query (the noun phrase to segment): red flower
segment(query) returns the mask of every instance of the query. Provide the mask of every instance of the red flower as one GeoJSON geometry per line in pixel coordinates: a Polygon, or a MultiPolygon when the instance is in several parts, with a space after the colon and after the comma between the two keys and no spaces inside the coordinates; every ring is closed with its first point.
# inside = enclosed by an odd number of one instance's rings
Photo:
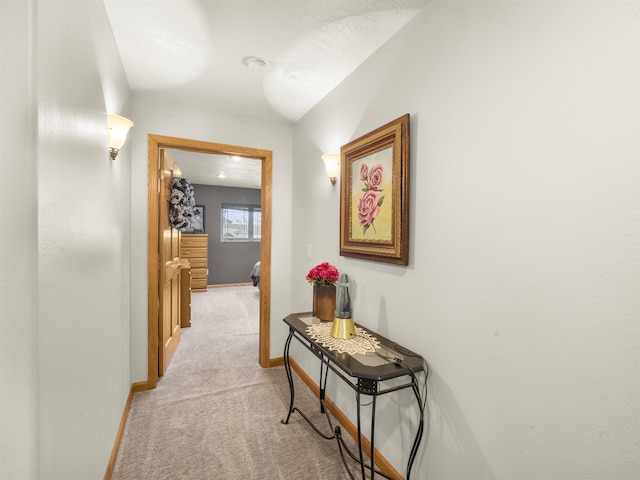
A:
{"type": "Polygon", "coordinates": [[[306,277],[306,279],[309,283],[323,285],[333,285],[338,280],[339,276],[338,270],[327,262],[323,262],[310,270],[306,277]]]}

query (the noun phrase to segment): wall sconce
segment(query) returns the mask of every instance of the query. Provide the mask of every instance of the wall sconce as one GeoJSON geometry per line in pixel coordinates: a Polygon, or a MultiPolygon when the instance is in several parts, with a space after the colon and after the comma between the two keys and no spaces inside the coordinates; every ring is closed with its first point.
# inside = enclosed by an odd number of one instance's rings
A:
{"type": "Polygon", "coordinates": [[[321,157],[325,164],[325,167],[327,174],[329,177],[332,185],[335,185],[340,173],[340,154],[325,154],[321,156],[321,157]]]}
{"type": "Polygon", "coordinates": [[[133,126],[133,122],[126,118],[118,115],[110,114],[108,116],[108,127],[109,139],[108,137],[110,155],[112,160],[115,160],[121,147],[123,146],[126,140],[129,129],[133,126]]]}

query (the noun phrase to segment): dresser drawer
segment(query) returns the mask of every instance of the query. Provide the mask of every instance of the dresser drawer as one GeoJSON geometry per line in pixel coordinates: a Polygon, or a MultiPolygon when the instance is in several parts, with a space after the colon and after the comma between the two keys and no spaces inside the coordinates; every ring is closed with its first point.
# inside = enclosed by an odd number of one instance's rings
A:
{"type": "Polygon", "coordinates": [[[190,234],[183,234],[181,237],[181,245],[187,247],[207,247],[208,243],[208,235],[197,236],[190,234]]]}
{"type": "Polygon", "coordinates": [[[206,291],[207,289],[207,283],[206,278],[198,279],[196,279],[192,278],[191,283],[191,288],[192,292],[206,291]]]}
{"type": "Polygon", "coordinates": [[[202,268],[206,269],[208,265],[207,264],[207,259],[206,257],[204,258],[189,258],[189,261],[192,268],[202,268]]]}
{"type": "Polygon", "coordinates": [[[192,266],[191,272],[191,276],[192,280],[197,279],[205,279],[206,281],[207,275],[207,269],[205,268],[193,268],[192,266]]]}
{"type": "Polygon", "coordinates": [[[207,247],[188,247],[181,244],[180,251],[180,256],[189,258],[198,257],[207,257],[207,247]]]}

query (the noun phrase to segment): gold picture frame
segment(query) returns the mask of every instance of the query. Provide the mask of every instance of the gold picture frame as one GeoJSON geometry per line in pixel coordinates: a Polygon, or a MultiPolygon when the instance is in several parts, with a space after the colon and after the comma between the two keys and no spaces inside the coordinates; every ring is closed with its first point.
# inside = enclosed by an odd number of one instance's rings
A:
{"type": "Polygon", "coordinates": [[[340,255],[343,256],[408,266],[409,202],[409,131],[410,115],[406,114],[356,139],[341,147],[340,245],[340,255]]]}

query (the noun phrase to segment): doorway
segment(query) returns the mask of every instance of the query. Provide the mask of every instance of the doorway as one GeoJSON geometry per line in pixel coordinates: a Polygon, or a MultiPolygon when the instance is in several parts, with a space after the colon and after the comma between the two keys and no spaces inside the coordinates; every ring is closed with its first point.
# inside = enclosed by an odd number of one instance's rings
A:
{"type": "Polygon", "coordinates": [[[260,249],[261,277],[259,318],[259,343],[258,362],[264,368],[270,367],[270,303],[271,225],[272,151],[266,150],[173,137],[149,134],[148,139],[148,344],[148,379],[146,387],[150,389],[156,388],[159,376],[158,370],[159,326],[159,294],[160,282],[158,254],[159,213],[158,197],[160,149],[171,149],[221,155],[232,155],[254,159],[261,162],[261,194],[262,228],[260,249]]]}

